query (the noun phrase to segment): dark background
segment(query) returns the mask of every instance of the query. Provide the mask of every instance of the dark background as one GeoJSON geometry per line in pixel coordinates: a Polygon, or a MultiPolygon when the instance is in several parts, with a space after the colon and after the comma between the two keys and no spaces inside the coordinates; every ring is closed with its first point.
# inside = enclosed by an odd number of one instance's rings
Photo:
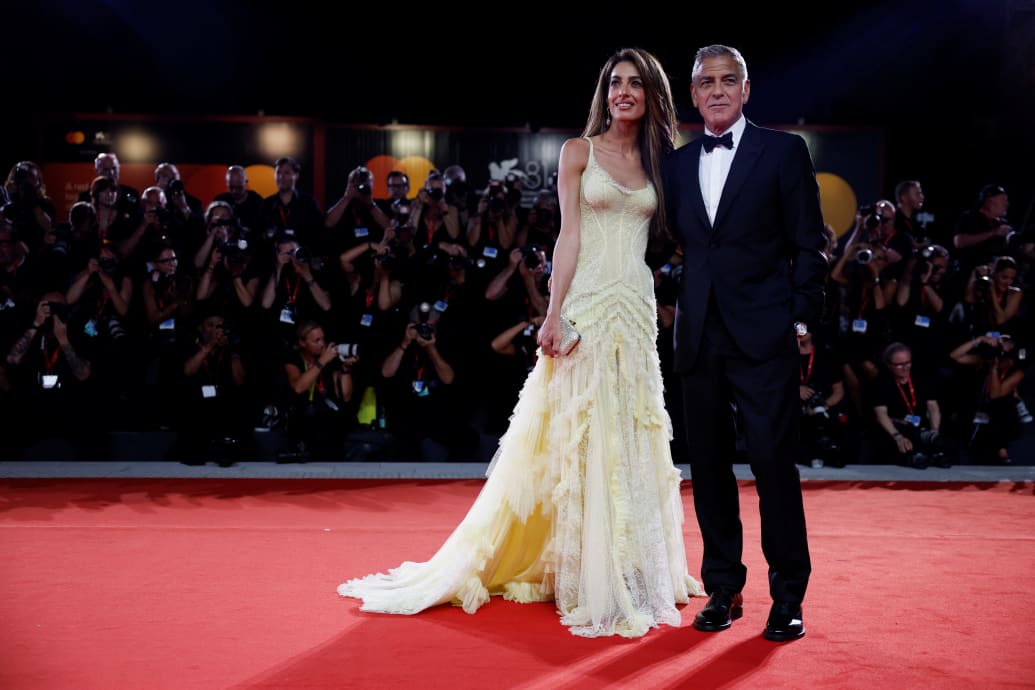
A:
{"type": "Polygon", "coordinates": [[[582,128],[600,65],[617,48],[636,44],[654,52],[668,69],[683,123],[701,123],[690,103],[688,83],[694,52],[703,44],[721,42],[739,47],[747,59],[753,91],[745,113],[759,125],[875,126],[886,131],[882,188],[888,197],[899,179],[920,178],[932,209],[945,222],[972,203],[981,184],[999,182],[1011,193],[1011,221],[1019,227],[1029,216],[1033,185],[1032,115],[1035,106],[1035,1],[967,0],[843,3],[806,13],[777,2],[760,11],[745,3],[720,3],[704,10],[691,3],[592,3],[575,10],[548,4],[365,3],[282,2],[270,9],[255,2],[45,2],[5,10],[5,106],[8,126],[0,148],[10,165],[23,157],[40,161],[38,143],[30,134],[40,114],[101,112],[171,115],[266,115],[315,117],[334,123],[434,125],[464,127],[582,128]]]}

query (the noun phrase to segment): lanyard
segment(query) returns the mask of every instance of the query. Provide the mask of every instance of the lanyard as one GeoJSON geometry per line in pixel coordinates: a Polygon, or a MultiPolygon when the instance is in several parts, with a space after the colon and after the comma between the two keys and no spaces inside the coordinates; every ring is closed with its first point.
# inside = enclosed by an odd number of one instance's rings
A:
{"type": "MultiPolygon", "coordinates": [[[[801,382],[803,385],[808,383],[812,373],[815,355],[815,349],[812,349],[809,353],[808,367],[806,371],[800,371],[801,382]]],[[[800,362],[799,367],[800,369],[800,362]]]]}
{"type": "Polygon", "coordinates": [[[424,220],[427,236],[427,244],[430,245],[432,244],[432,239],[438,227],[438,220],[425,217],[424,220]]]}
{"type": "Polygon", "coordinates": [[[300,276],[296,277],[293,289],[291,286],[289,277],[285,275],[284,280],[285,287],[288,293],[287,304],[294,304],[296,300],[301,280],[300,276]]]}
{"type": "Polygon", "coordinates": [[[61,350],[61,345],[57,342],[52,354],[47,354],[47,342],[48,338],[44,337],[41,341],[41,351],[43,355],[44,365],[45,369],[48,374],[52,372],[61,350]]]}
{"type": "Polygon", "coordinates": [[[917,405],[917,400],[914,387],[910,375],[907,379],[909,389],[910,397],[907,398],[905,391],[900,382],[896,381],[899,391],[907,407],[909,414],[912,415],[917,405]]]}
{"type": "MultiPolygon", "coordinates": [[[[322,371],[320,371],[315,382],[310,386],[309,390],[308,401],[313,401],[315,392],[318,391],[323,397],[325,389],[325,385],[322,376],[322,371]]],[[[304,359],[305,372],[314,367],[314,366],[304,359]]]]}

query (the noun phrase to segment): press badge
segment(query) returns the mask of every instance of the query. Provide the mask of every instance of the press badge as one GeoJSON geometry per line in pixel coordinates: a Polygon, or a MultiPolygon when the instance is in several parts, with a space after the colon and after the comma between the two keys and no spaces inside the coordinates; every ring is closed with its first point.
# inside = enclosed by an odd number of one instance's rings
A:
{"type": "Polygon", "coordinates": [[[290,306],[286,306],[281,310],[279,319],[281,323],[293,324],[295,323],[294,316],[294,309],[290,306]]]}
{"type": "Polygon", "coordinates": [[[489,246],[485,246],[482,253],[484,257],[491,259],[496,259],[498,252],[497,248],[489,246]]]}
{"type": "Polygon", "coordinates": [[[930,318],[926,316],[921,315],[917,315],[917,316],[914,322],[915,326],[923,328],[930,328],[930,318]]]}
{"type": "Polygon", "coordinates": [[[329,398],[325,398],[324,401],[328,408],[335,412],[339,412],[340,408],[329,398]]]}
{"type": "Polygon", "coordinates": [[[370,327],[373,323],[373,315],[368,313],[364,313],[361,317],[360,321],[360,325],[366,327],[370,327]]]}
{"type": "Polygon", "coordinates": [[[414,391],[418,397],[423,397],[428,395],[428,391],[423,380],[416,380],[412,382],[412,386],[414,391]]]}
{"type": "Polygon", "coordinates": [[[40,384],[43,389],[52,389],[60,387],[59,376],[55,374],[40,374],[39,379],[40,384]]]}
{"type": "Polygon", "coordinates": [[[175,318],[170,318],[160,323],[159,328],[161,330],[175,330],[175,318]]]}
{"type": "Polygon", "coordinates": [[[217,387],[214,385],[202,385],[201,387],[202,397],[206,399],[213,398],[217,397],[217,387]]]}
{"type": "Polygon", "coordinates": [[[91,319],[84,324],[84,333],[91,337],[96,337],[98,333],[96,325],[96,321],[93,319],[91,319]]]}
{"type": "Polygon", "coordinates": [[[976,425],[984,425],[989,423],[990,419],[989,415],[985,412],[976,412],[973,418],[973,423],[976,425]]]}
{"type": "Polygon", "coordinates": [[[863,319],[857,319],[852,321],[852,332],[856,333],[865,334],[867,331],[867,320],[863,319]]]}
{"type": "Polygon", "coordinates": [[[445,312],[448,306],[447,302],[443,300],[439,300],[434,303],[433,308],[440,313],[445,312]]]}
{"type": "Polygon", "coordinates": [[[355,237],[359,238],[363,238],[369,236],[369,231],[367,227],[356,227],[354,231],[355,237]]]}
{"type": "Polygon", "coordinates": [[[916,415],[908,415],[905,417],[905,421],[915,427],[919,427],[921,422],[920,416],[916,415]]]}

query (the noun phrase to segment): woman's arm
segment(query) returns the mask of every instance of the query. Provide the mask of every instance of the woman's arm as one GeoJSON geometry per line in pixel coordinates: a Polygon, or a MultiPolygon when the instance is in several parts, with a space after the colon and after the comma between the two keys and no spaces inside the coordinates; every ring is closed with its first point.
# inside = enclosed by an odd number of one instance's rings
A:
{"type": "Polygon", "coordinates": [[[554,357],[561,343],[562,335],[560,318],[565,298],[574,276],[581,244],[580,235],[580,209],[579,205],[581,178],[588,161],[590,143],[586,139],[567,139],[562,146],[559,159],[558,184],[562,223],[557,241],[554,248],[549,302],[545,320],[539,332],[538,340],[544,354],[554,357]]]}

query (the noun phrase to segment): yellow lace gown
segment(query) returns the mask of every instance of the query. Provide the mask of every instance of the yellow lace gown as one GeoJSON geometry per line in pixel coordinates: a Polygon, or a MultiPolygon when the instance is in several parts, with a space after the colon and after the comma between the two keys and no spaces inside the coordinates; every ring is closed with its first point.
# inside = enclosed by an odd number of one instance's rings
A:
{"type": "Polygon", "coordinates": [[[393,569],[346,582],[338,587],[339,595],[361,599],[363,611],[412,614],[450,601],[472,614],[495,594],[517,602],[554,601],[562,622],[574,635],[638,637],[660,624],[679,626],[682,616],[675,606],[704,591],[688,573],[683,533],[684,511],[680,493],[681,475],[670,456],[671,422],[664,405],[660,365],[656,347],[657,325],[652,273],[644,261],[649,221],[657,202],[653,186],[633,191],[618,184],[595,162],[591,147],[581,186],[581,246],[576,271],[562,309],[583,336],[572,355],[562,358],[540,357],[524,384],[507,429],[488,468],[486,482],[463,520],[428,562],[405,562],[393,569]]]}

